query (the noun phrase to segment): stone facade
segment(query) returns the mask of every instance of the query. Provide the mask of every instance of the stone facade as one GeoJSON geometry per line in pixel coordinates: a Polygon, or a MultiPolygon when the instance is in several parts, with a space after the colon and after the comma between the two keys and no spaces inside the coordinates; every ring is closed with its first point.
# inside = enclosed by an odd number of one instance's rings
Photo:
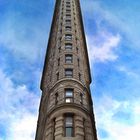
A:
{"type": "Polygon", "coordinates": [[[97,140],[95,124],[92,103],[91,95],[89,86],[91,82],[91,78],[86,43],[81,13],[79,0],[56,0],[55,10],[54,13],[50,35],[48,44],[46,57],[42,77],[41,86],[42,94],[39,111],[39,115],[35,140],[97,140]]]}

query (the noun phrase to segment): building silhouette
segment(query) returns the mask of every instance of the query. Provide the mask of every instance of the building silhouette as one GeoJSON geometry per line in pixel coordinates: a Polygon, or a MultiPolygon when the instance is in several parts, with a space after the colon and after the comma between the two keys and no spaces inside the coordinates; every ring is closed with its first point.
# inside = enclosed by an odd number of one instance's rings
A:
{"type": "Polygon", "coordinates": [[[42,76],[41,85],[42,95],[40,104],[38,121],[37,126],[36,136],[35,140],[97,140],[94,116],[90,88],[91,78],[89,62],[87,48],[84,31],[82,18],[79,0],[56,0],[55,9],[49,38],[47,50],[43,72],[42,76]]]}

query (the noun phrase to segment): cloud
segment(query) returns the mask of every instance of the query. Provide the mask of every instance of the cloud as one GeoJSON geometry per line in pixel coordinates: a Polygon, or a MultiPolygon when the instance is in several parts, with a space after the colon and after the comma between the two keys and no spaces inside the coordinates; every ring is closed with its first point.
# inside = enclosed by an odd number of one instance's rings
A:
{"type": "Polygon", "coordinates": [[[88,51],[89,53],[90,60],[93,60],[93,62],[98,62],[115,61],[118,57],[118,56],[115,52],[115,50],[119,45],[121,39],[119,34],[115,35],[112,35],[104,32],[100,32],[98,35],[94,36],[87,36],[88,51]]]}
{"type": "Polygon", "coordinates": [[[15,140],[22,140],[24,139],[29,140],[34,139],[34,134],[36,129],[37,119],[37,113],[36,111],[39,105],[39,96],[34,93],[30,91],[26,88],[26,85],[15,85],[13,81],[0,69],[0,115],[0,120],[1,124],[0,125],[3,125],[6,136],[7,139],[10,140],[14,139],[15,140]]]}
{"type": "Polygon", "coordinates": [[[33,140],[35,136],[35,129],[37,125],[36,120],[36,116],[30,113],[26,114],[25,112],[21,118],[18,118],[16,119],[12,122],[11,123],[9,127],[9,132],[7,140],[26,140],[24,139],[29,140],[33,140]]]}
{"type": "Polygon", "coordinates": [[[95,0],[97,1],[89,0],[88,4],[87,2],[83,0],[82,2],[84,14],[86,19],[90,19],[98,24],[100,24],[101,28],[108,28],[110,31],[113,27],[113,31],[117,30],[118,31],[125,36],[125,44],[126,42],[128,46],[133,48],[134,49],[139,49],[140,43],[139,37],[140,35],[140,30],[139,32],[140,26],[139,22],[140,18],[139,13],[140,11],[138,7],[140,6],[140,2],[137,1],[137,2],[132,3],[131,0],[121,2],[119,1],[116,2],[116,5],[114,5],[114,3],[110,1],[105,1],[95,0]],[[134,45],[130,45],[131,42],[134,45]],[[86,16],[87,15],[89,16],[86,16]]]}
{"type": "Polygon", "coordinates": [[[97,105],[95,102],[96,121],[98,129],[99,130],[105,130],[106,134],[105,136],[100,134],[100,136],[98,132],[98,136],[100,140],[121,140],[125,139],[129,140],[134,139],[138,140],[140,136],[139,132],[140,124],[140,99],[133,100],[119,101],[112,98],[108,96],[103,95],[102,97],[99,97],[98,101],[96,100],[94,101],[97,101],[97,105]],[[120,114],[122,115],[121,116],[119,115],[115,117],[113,116],[119,113],[120,112],[124,112],[120,114]],[[131,120],[130,118],[129,116],[131,116],[131,120]]]}
{"type": "MultiPolygon", "coordinates": [[[[7,49],[7,51],[10,51],[11,55],[12,55],[23,60],[24,59],[29,62],[35,62],[39,59],[43,57],[46,49],[47,43],[47,37],[51,20],[50,14],[49,12],[45,13],[43,9],[45,8],[46,10],[46,6],[37,2],[33,2],[32,4],[31,0],[29,3],[23,2],[11,3],[12,6],[8,5],[9,8],[3,13],[3,18],[0,23],[0,47],[3,48],[7,49]]],[[[5,7],[5,5],[3,5],[3,10],[5,7]]],[[[52,15],[52,11],[51,9],[51,13],[52,15]]]]}
{"type": "MultiPolygon", "coordinates": [[[[30,29],[26,26],[30,26],[28,25],[22,25],[22,23],[18,22],[18,24],[16,23],[16,25],[11,22],[13,20],[9,21],[9,20],[3,24],[5,24],[5,25],[4,29],[1,29],[0,42],[0,46],[3,47],[7,48],[13,55],[18,57],[19,58],[23,58],[29,61],[30,62],[35,62],[36,60],[37,59],[43,55],[40,54],[44,54],[43,51],[43,46],[47,46],[45,44],[45,38],[46,34],[37,27],[37,29],[36,30],[35,26],[31,26],[30,29]],[[16,27],[17,26],[19,27],[16,27]]],[[[14,21],[16,22],[18,21],[14,21]]],[[[44,48],[45,50],[45,47],[44,48]]]]}
{"type": "Polygon", "coordinates": [[[135,71],[134,73],[133,70],[129,70],[127,67],[123,66],[118,66],[117,69],[122,72],[129,76],[136,77],[134,78],[139,78],[139,73],[138,75],[135,71]]]}

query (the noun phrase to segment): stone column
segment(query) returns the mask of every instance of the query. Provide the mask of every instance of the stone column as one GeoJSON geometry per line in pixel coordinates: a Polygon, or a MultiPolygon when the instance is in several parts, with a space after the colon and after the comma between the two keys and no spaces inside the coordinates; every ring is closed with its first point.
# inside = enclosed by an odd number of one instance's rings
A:
{"type": "Polygon", "coordinates": [[[75,126],[75,135],[78,140],[84,140],[84,132],[83,119],[81,116],[76,115],[74,118],[75,126]]]}
{"type": "Polygon", "coordinates": [[[63,116],[60,116],[56,118],[55,123],[56,124],[55,127],[55,140],[60,140],[61,138],[64,134],[63,126],[64,124],[64,120],[63,116]]]}
{"type": "Polygon", "coordinates": [[[84,122],[85,130],[85,139],[88,140],[94,140],[92,136],[92,132],[93,134],[92,129],[92,128],[89,120],[87,118],[84,122]]]}
{"type": "Polygon", "coordinates": [[[52,137],[53,133],[53,122],[48,120],[47,124],[46,129],[47,130],[45,134],[45,139],[43,140],[51,140],[53,136],[52,137]]]}

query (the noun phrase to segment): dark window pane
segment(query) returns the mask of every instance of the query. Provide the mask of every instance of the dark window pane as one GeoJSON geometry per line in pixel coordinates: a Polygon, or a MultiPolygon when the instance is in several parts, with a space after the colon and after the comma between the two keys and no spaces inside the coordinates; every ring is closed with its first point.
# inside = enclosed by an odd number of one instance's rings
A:
{"type": "Polygon", "coordinates": [[[57,75],[57,80],[59,80],[59,73],[55,74],[57,75]]]}

